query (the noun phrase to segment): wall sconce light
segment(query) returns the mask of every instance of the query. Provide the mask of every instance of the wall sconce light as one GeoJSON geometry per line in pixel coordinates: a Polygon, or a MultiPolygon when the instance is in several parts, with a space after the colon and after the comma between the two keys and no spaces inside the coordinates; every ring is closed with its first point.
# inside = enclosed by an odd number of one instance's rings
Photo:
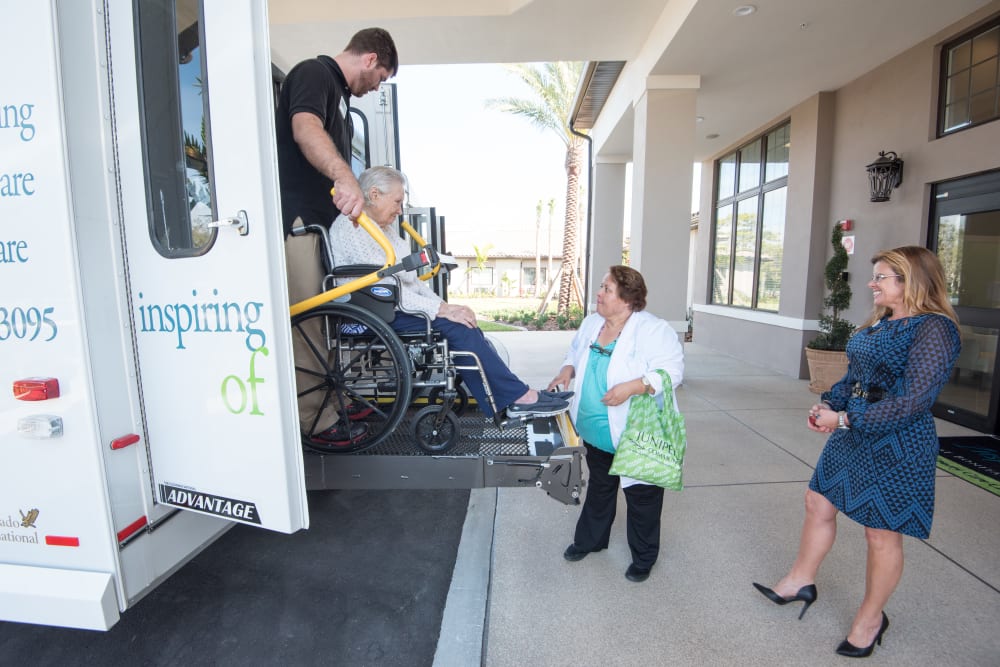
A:
{"type": "Polygon", "coordinates": [[[902,181],[903,162],[895,152],[880,151],[877,159],[866,167],[868,174],[871,196],[870,202],[880,202],[889,201],[891,190],[899,186],[902,181]]]}

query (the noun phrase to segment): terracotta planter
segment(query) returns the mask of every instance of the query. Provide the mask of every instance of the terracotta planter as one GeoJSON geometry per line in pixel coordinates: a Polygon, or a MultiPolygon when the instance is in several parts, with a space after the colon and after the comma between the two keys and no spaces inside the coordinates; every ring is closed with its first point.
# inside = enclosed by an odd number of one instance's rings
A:
{"type": "Polygon", "coordinates": [[[819,394],[829,389],[846,374],[848,366],[846,351],[830,351],[805,348],[810,377],[809,391],[819,394]]]}

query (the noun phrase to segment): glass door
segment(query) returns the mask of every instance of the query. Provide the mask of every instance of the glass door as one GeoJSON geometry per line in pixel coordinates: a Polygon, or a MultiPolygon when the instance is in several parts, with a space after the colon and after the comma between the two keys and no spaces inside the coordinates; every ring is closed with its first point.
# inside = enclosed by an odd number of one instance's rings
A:
{"type": "Polygon", "coordinates": [[[952,304],[960,320],[962,349],[949,383],[943,389],[934,410],[936,416],[989,433],[998,433],[998,404],[1000,400],[1000,385],[996,382],[998,353],[1000,338],[1000,171],[996,171],[935,185],[931,236],[933,247],[942,262],[952,304]]]}

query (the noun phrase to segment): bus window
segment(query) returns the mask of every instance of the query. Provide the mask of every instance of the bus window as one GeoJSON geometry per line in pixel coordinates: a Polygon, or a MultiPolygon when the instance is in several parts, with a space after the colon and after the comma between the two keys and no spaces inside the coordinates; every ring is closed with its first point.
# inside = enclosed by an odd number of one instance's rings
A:
{"type": "Polygon", "coordinates": [[[208,252],[217,232],[208,225],[215,217],[211,170],[210,127],[207,105],[208,91],[204,57],[200,0],[134,0],[137,33],[141,116],[143,125],[144,160],[150,237],[160,255],[170,258],[198,255],[208,252]]]}
{"type": "Polygon", "coordinates": [[[368,124],[367,119],[363,112],[351,107],[348,121],[352,124],[353,133],[351,151],[351,166],[355,177],[359,177],[363,171],[371,166],[368,138],[368,124]]]}

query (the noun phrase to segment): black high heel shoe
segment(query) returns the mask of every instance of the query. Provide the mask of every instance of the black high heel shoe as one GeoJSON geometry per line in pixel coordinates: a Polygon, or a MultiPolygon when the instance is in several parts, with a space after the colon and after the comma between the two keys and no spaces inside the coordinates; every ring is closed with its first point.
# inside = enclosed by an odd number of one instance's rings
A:
{"type": "Polygon", "coordinates": [[[760,592],[773,602],[779,605],[784,605],[791,602],[802,601],[804,604],[799,616],[799,621],[803,617],[810,605],[815,602],[818,596],[817,590],[815,585],[811,584],[801,587],[794,597],[786,598],[779,595],[773,590],[754,582],[753,586],[760,592]]]}
{"type": "Polygon", "coordinates": [[[884,611],[882,613],[882,622],[879,630],[875,638],[869,646],[860,648],[853,645],[845,638],[837,648],[836,653],[843,656],[855,658],[864,658],[869,657],[872,653],[876,643],[881,645],[882,637],[889,625],[888,619],[884,611]]]}

